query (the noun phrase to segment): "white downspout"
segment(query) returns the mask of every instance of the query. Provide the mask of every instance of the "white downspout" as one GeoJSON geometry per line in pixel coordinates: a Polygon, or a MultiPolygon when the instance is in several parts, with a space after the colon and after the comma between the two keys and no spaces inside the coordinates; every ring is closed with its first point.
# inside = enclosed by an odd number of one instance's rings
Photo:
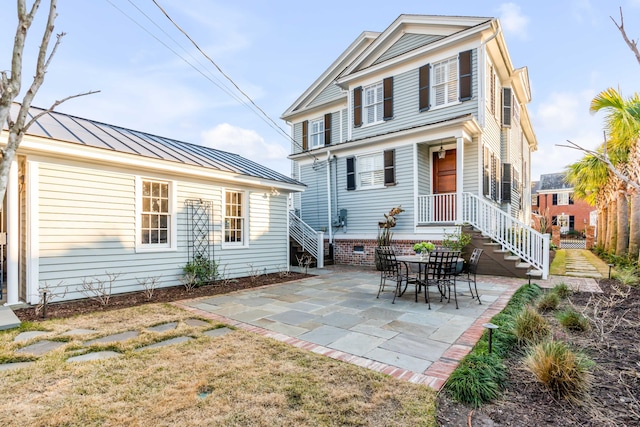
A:
{"type": "Polygon", "coordinates": [[[332,206],[331,183],[331,154],[330,150],[327,150],[327,195],[328,217],[328,227],[327,227],[329,234],[329,243],[332,244],[333,242],[332,219],[332,206]]]}

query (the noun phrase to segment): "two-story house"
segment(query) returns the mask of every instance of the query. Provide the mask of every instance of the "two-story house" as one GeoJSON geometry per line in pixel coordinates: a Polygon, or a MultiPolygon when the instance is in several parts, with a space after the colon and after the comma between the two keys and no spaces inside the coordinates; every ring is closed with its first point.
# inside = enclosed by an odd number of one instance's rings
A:
{"type": "Polygon", "coordinates": [[[561,234],[584,234],[588,225],[595,225],[597,215],[595,209],[585,201],[573,198],[573,187],[567,182],[565,173],[542,174],[539,181],[532,182],[532,212],[534,224],[540,229],[541,218],[550,230],[551,225],[559,225],[561,234]]]}
{"type": "Polygon", "coordinates": [[[514,68],[498,20],[494,18],[411,15],[400,15],[383,33],[364,31],[281,116],[290,126],[294,141],[291,154],[293,177],[307,185],[305,192],[294,197],[294,219],[300,219],[322,235],[336,263],[372,264],[379,230],[378,225],[390,209],[400,205],[405,211],[397,217],[393,240],[397,249],[407,253],[416,241],[441,241],[446,233],[453,233],[462,223],[469,223],[543,272],[543,237],[528,227],[530,215],[530,171],[531,153],[537,149],[537,143],[526,106],[532,100],[527,68],[514,68]]]}

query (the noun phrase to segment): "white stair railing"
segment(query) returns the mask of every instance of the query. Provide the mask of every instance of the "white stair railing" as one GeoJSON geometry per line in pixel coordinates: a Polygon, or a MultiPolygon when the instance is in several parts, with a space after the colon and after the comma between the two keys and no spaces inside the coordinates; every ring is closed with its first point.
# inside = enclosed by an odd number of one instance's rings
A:
{"type": "Polygon", "coordinates": [[[529,263],[532,267],[542,272],[542,279],[547,279],[549,272],[549,235],[540,233],[529,226],[507,214],[494,205],[471,193],[463,193],[463,215],[462,222],[468,223],[499,244],[506,250],[517,256],[525,262],[529,263]]]}
{"type": "Polygon", "coordinates": [[[291,210],[289,213],[289,231],[290,235],[302,248],[305,251],[312,255],[316,260],[317,268],[324,268],[324,233],[316,231],[306,223],[291,210]]]}

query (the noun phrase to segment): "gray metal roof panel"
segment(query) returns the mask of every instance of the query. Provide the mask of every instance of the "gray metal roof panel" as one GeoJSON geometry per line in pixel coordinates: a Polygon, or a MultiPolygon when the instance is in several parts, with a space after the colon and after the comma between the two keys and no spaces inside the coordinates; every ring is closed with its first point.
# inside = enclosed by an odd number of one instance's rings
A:
{"type": "Polygon", "coordinates": [[[570,184],[566,182],[566,173],[553,173],[551,174],[544,174],[540,176],[540,180],[539,191],[552,190],[568,189],[573,188],[570,184]]]}
{"type": "MultiPolygon", "coordinates": [[[[305,184],[243,157],[237,154],[159,136],[65,114],[53,111],[45,114],[38,119],[36,123],[28,129],[27,134],[114,151],[187,164],[263,179],[302,186],[305,184]]],[[[30,113],[31,118],[45,110],[32,106],[30,113]]]]}

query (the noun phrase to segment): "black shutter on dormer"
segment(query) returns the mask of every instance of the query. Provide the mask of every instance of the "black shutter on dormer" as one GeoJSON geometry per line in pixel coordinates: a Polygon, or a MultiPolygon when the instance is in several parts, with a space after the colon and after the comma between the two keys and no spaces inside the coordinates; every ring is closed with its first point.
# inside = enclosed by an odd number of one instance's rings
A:
{"type": "Polygon", "coordinates": [[[395,185],[395,150],[394,149],[390,150],[384,150],[384,182],[385,186],[395,185]]]}
{"type": "Polygon", "coordinates": [[[358,87],[353,90],[353,121],[354,127],[360,127],[362,124],[362,87],[358,87]]]}
{"type": "Polygon", "coordinates": [[[308,148],[308,122],[306,119],[302,124],[302,150],[307,152],[308,148]]]}
{"type": "Polygon", "coordinates": [[[388,77],[383,80],[383,120],[387,121],[393,119],[393,77],[388,77]]]}
{"type": "Polygon", "coordinates": [[[472,51],[468,50],[459,54],[459,100],[464,101],[468,100],[472,98],[472,65],[471,61],[472,55],[472,51]]]}
{"type": "Polygon", "coordinates": [[[332,114],[328,113],[324,115],[324,142],[325,146],[330,145],[331,143],[331,122],[332,114]]]}
{"type": "Polygon", "coordinates": [[[502,125],[506,127],[511,127],[512,103],[512,99],[511,88],[503,88],[502,93],[502,125]]]}
{"type": "Polygon", "coordinates": [[[418,87],[419,95],[419,111],[424,111],[429,110],[430,106],[429,92],[430,88],[429,89],[430,68],[430,64],[427,64],[419,68],[419,89],[418,87]]]}
{"type": "Polygon", "coordinates": [[[558,194],[554,193],[553,195],[552,193],[552,205],[557,205],[558,203],[558,194]]]}
{"type": "Polygon", "coordinates": [[[346,170],[347,186],[347,190],[356,190],[355,171],[355,157],[346,157],[346,170]]]}

